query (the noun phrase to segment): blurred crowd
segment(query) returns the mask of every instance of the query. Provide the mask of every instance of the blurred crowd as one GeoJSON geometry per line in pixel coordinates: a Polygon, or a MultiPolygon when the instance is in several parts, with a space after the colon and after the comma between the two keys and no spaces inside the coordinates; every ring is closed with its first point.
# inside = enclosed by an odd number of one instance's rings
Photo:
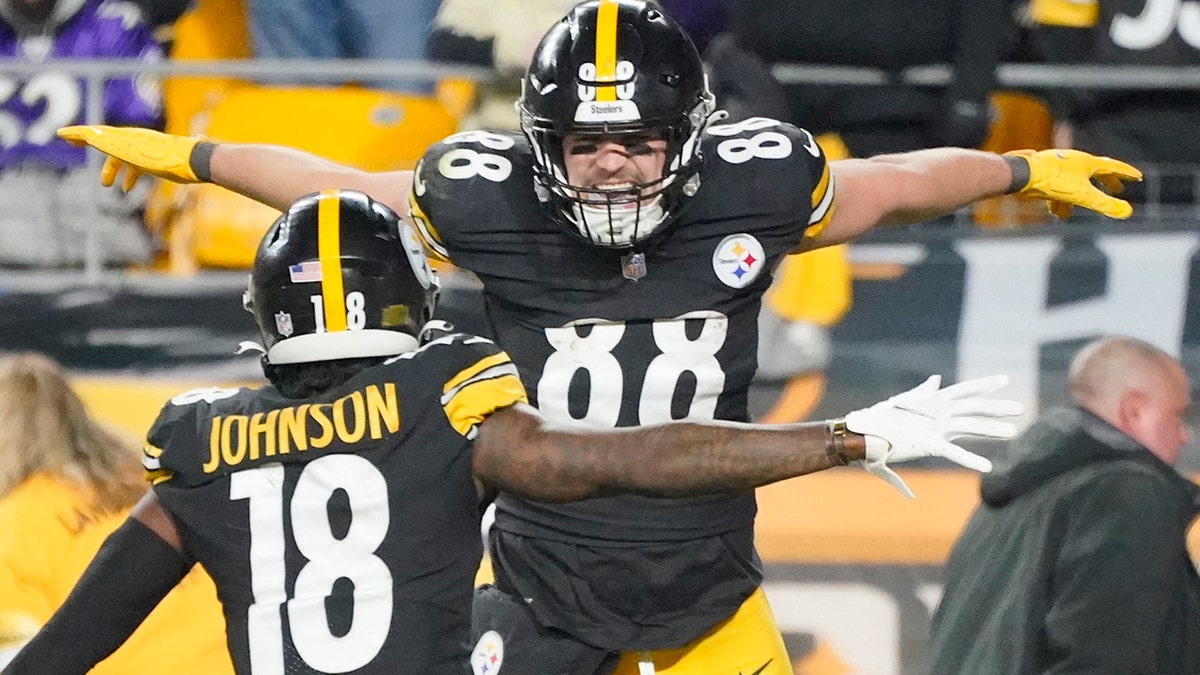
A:
{"type": "MultiPolygon", "coordinates": [[[[272,125],[280,109],[254,104],[260,119],[229,128],[221,114],[250,88],[285,89],[301,97],[292,110],[322,107],[322,101],[369,96],[360,125],[353,118],[342,125],[402,127],[407,143],[369,134],[342,162],[411,164],[434,135],[422,136],[420,120],[435,117],[460,129],[516,129],[513,105],[521,75],[541,34],[573,4],[568,0],[421,0],[412,2],[305,0],[0,0],[0,52],[10,61],[35,63],[60,58],[158,62],[166,59],[293,58],[358,58],[479,66],[495,74],[484,83],[446,77],[363,77],[350,82],[327,76],[173,78],[162,86],[158,77],[133,71],[113,74],[93,93],[84,78],[55,68],[2,76],[0,112],[0,265],[25,268],[76,267],[89,255],[107,266],[157,266],[189,271],[202,267],[245,267],[245,256],[204,252],[256,242],[266,215],[255,214],[245,235],[205,223],[211,195],[177,194],[168,188],[124,194],[97,189],[85,152],[54,137],[56,127],[86,121],[225,137],[272,125]]],[[[662,0],[663,7],[689,31],[706,60],[719,104],[735,119],[756,116],[784,119],[815,133],[830,158],[857,157],[946,145],[1004,151],[1017,148],[1073,147],[1130,161],[1143,169],[1147,179],[1127,195],[1137,203],[1196,204],[1200,144],[1188,139],[1200,119],[1200,91],[1184,88],[1126,88],[1129,79],[1073,87],[1069,78],[1051,78],[1053,85],[1023,90],[998,84],[998,64],[1025,63],[1188,67],[1200,64],[1200,21],[1182,0],[940,0],[917,4],[874,0],[795,2],[781,0],[662,0]],[[852,78],[776,77],[782,65],[874,68],[885,81],[854,85],[852,78]],[[949,66],[949,82],[938,86],[910,84],[901,77],[906,68],[932,64],[949,66]]],[[[978,224],[1013,225],[1042,218],[1011,208],[999,216],[984,205],[973,213],[978,224]]],[[[811,314],[837,318],[848,297],[823,308],[793,307],[776,301],[777,311],[791,318],[811,314]]],[[[821,271],[845,269],[844,255],[836,251],[812,258],[821,271]]],[[[292,132],[297,138],[320,135],[316,120],[307,120],[292,132]]],[[[813,273],[786,269],[781,276],[811,277],[813,273]]],[[[221,215],[237,209],[217,201],[221,215]]]]}
{"type": "MultiPolygon", "coordinates": [[[[97,186],[98,159],[54,136],[55,128],[84,121],[148,127],[220,140],[282,143],[368,170],[410,169],[426,146],[459,129],[517,130],[514,102],[524,70],[540,36],[572,6],[571,0],[362,0],[352,3],[330,0],[0,0],[0,50],[10,60],[36,63],[55,58],[129,59],[134,69],[111,76],[93,93],[84,77],[52,68],[0,79],[0,268],[77,268],[84,264],[190,273],[203,268],[246,269],[259,237],[275,216],[273,210],[212,185],[145,185],[127,193],[97,186]],[[273,59],[376,59],[485,69],[489,79],[366,76],[347,81],[323,75],[249,78],[221,76],[161,78],[135,70],[139,62],[255,58],[273,59]]],[[[1125,194],[1150,218],[1181,205],[1192,215],[1200,200],[1200,147],[1189,131],[1200,126],[1200,89],[1127,87],[1129,73],[1108,85],[1071,86],[1069,77],[1050,78],[1053,85],[1024,89],[1000,85],[997,72],[1004,63],[1078,64],[1119,67],[1200,65],[1200,19],[1179,0],[938,0],[917,4],[871,0],[799,2],[780,0],[661,0],[662,7],[687,30],[704,56],[712,89],[732,120],[760,116],[788,121],[811,131],[831,160],[950,145],[1002,152],[1022,148],[1072,147],[1132,162],[1147,176],[1125,194]],[[949,82],[934,86],[905,81],[905,69],[933,64],[948,66],[949,82]],[[841,67],[882,74],[882,80],[856,84],[853,77],[817,77],[841,67]]],[[[851,308],[853,270],[843,245],[786,258],[766,299],[761,321],[763,360],[758,378],[808,390],[819,386],[830,355],[828,331],[851,308]]],[[[1045,221],[1045,210],[1010,195],[973,205],[970,220],[981,227],[1035,226],[1045,221]]],[[[811,406],[768,414],[772,421],[799,419],[811,406]]]]}
{"type": "MultiPolygon", "coordinates": [[[[275,213],[213,186],[143,185],[127,193],[98,186],[99,159],[55,136],[58,127],[90,122],[161,129],[223,140],[286,143],[368,169],[410,168],[426,145],[454,131],[519,129],[513,102],[538,39],[575,3],[569,0],[0,0],[0,52],[7,63],[40,63],[61,59],[128,60],[131,66],[95,87],[81,74],[55,68],[0,74],[0,267],[12,269],[75,269],[90,256],[106,267],[193,271],[203,267],[244,268],[275,213]],[[211,76],[162,79],[136,67],[176,59],[254,59],[380,59],[477,67],[493,74],[484,81],[450,77],[211,76]]],[[[705,59],[710,85],[732,121],[765,116],[808,128],[831,160],[946,146],[1004,150],[1070,147],[1119,158],[1141,168],[1147,178],[1124,195],[1139,207],[1195,214],[1200,207],[1200,89],[1132,83],[1127,68],[1200,66],[1200,12],[1187,0],[933,0],[914,4],[879,0],[659,0],[689,32],[705,59]],[[997,74],[1005,63],[1102,66],[1123,77],[1107,84],[1058,78],[1036,88],[1005,87],[997,74]],[[945,64],[950,78],[942,85],[915,84],[903,78],[907,68],[945,64]],[[882,74],[882,81],[856,83],[836,66],[882,74]]],[[[90,421],[53,362],[29,356],[0,362],[0,384],[17,379],[26,394],[50,386],[61,416],[87,431],[48,444],[36,463],[33,448],[0,477],[0,505],[56,499],[79,523],[56,534],[74,567],[47,571],[46,592],[0,618],[23,628],[20,638],[47,618],[115,521],[131,509],[138,470],[133,449],[90,421]],[[53,454],[93,437],[109,454],[77,465],[53,454]]],[[[830,359],[828,331],[851,308],[853,271],[843,245],[785,259],[765,300],[760,325],[760,379],[801,389],[821,379],[830,359]]],[[[981,227],[1037,226],[1045,214],[1005,196],[975,207],[970,217],[981,227]]],[[[812,407],[768,412],[766,422],[803,420],[812,407]]],[[[17,417],[0,397],[2,420],[17,417]]],[[[100,453],[90,446],[73,453],[85,459],[100,453]]]]}

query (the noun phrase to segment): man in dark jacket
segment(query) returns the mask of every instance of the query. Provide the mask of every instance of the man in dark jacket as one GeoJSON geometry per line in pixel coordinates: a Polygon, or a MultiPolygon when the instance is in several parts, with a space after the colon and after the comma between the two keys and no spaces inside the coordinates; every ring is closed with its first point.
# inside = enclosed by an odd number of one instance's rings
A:
{"type": "Polygon", "coordinates": [[[1200,510],[1200,488],[1172,469],[1189,434],[1181,418],[1190,402],[1187,377],[1178,361],[1149,344],[1127,337],[1107,337],[1087,345],[1072,361],[1067,384],[1076,406],[1049,411],[1011,444],[1011,450],[981,482],[982,501],[957,541],[945,568],[946,587],[932,624],[933,673],[1200,673],[1200,579],[1184,545],[1187,526],[1200,510]]]}

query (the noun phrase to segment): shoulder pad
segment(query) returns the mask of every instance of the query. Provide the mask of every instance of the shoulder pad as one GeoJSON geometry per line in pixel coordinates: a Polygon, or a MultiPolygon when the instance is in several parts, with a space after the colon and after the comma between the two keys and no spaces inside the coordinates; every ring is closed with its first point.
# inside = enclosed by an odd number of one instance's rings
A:
{"type": "Polygon", "coordinates": [[[792,214],[798,218],[807,211],[807,234],[812,237],[827,225],[832,213],[834,186],[831,172],[823,151],[811,133],[794,125],[763,117],[752,117],[738,122],[713,124],[706,129],[702,141],[705,164],[702,174],[720,182],[722,190],[728,193],[741,192],[755,186],[757,198],[764,199],[759,208],[792,214]]]}
{"type": "Polygon", "coordinates": [[[464,437],[473,438],[478,424],[489,415],[499,409],[528,401],[526,392],[519,378],[517,370],[510,357],[493,342],[483,337],[455,334],[432,340],[418,350],[396,357],[387,363],[392,363],[404,359],[437,359],[437,372],[441,373],[441,405],[451,426],[464,437]]]}
{"type": "Polygon", "coordinates": [[[206,387],[186,391],[171,398],[163,407],[147,434],[143,457],[143,464],[150,480],[155,481],[168,477],[169,474],[162,472],[161,457],[177,431],[195,437],[198,424],[197,419],[202,415],[208,415],[210,406],[224,400],[234,398],[250,390],[244,388],[228,389],[206,387]]]}
{"type": "Polygon", "coordinates": [[[456,238],[478,221],[479,206],[493,200],[503,200],[510,190],[527,190],[532,195],[532,163],[528,142],[520,134],[468,131],[452,135],[428,148],[414,170],[412,191],[409,198],[410,213],[425,244],[437,257],[449,262],[456,238]]]}

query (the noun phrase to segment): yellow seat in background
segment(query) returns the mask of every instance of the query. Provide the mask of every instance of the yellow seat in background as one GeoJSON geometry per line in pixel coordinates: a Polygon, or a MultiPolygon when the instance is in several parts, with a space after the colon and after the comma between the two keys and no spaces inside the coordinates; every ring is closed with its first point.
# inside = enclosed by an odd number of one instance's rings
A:
{"type": "MultiPolygon", "coordinates": [[[[173,42],[169,58],[174,61],[201,61],[250,58],[252,54],[243,0],[196,0],[172,27],[173,42]]],[[[220,97],[221,93],[241,80],[220,75],[175,77],[169,78],[163,84],[163,101],[167,133],[185,135],[196,134],[196,116],[220,97]]]]}
{"type": "MultiPolygon", "coordinates": [[[[427,146],[454,132],[472,94],[473,83],[467,80],[445,80],[433,96],[415,96],[354,86],[304,86],[262,85],[222,75],[173,77],[164,82],[164,108],[167,133],[204,136],[217,141],[269,143],[294,147],[365,170],[378,171],[412,168],[427,146]]],[[[147,227],[164,242],[165,253],[154,265],[173,273],[190,274],[202,268],[249,268],[260,237],[279,212],[212,185],[178,185],[160,180],[148,200],[145,217],[147,227]]],[[[244,0],[197,0],[175,25],[171,59],[180,61],[238,60],[252,57],[244,0]]]]}
{"type": "MultiPolygon", "coordinates": [[[[1021,149],[1041,150],[1052,147],[1053,119],[1050,109],[1044,100],[1031,94],[1017,91],[996,91],[989,96],[993,115],[988,134],[980,149],[999,153],[1021,149]]],[[[1049,217],[1043,201],[1010,195],[1003,195],[978,201],[970,207],[973,222],[979,227],[987,229],[1000,229],[1041,225],[1049,217]]]]}
{"type": "MultiPolygon", "coordinates": [[[[368,171],[411,169],[427,146],[455,132],[458,120],[436,98],[350,86],[322,87],[313,86],[295,87],[236,83],[202,117],[206,123],[196,132],[214,141],[267,143],[292,147],[368,171]]],[[[200,268],[249,268],[261,236],[278,215],[278,211],[212,184],[186,186],[177,197],[170,239],[170,269],[185,273],[200,268]]]]}

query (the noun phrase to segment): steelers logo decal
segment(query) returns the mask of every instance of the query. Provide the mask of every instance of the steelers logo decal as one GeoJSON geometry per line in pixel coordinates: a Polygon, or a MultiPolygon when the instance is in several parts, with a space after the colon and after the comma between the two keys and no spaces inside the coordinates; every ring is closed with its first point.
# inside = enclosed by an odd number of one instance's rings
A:
{"type": "Polygon", "coordinates": [[[497,632],[489,630],[481,636],[474,649],[471,656],[471,664],[474,675],[497,675],[501,669],[504,649],[503,640],[497,632]]]}
{"type": "Polygon", "coordinates": [[[754,237],[747,234],[734,234],[724,238],[714,251],[712,262],[714,271],[721,282],[733,288],[743,288],[750,284],[762,271],[766,263],[763,247],[754,237]]]}

